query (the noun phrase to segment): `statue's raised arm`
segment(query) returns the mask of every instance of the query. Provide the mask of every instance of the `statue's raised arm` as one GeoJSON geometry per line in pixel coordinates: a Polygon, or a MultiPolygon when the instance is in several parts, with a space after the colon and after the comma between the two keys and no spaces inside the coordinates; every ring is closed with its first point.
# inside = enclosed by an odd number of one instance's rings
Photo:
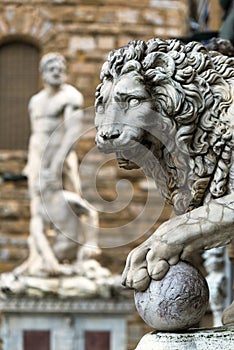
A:
{"type": "Polygon", "coordinates": [[[234,59],[213,51],[208,51],[201,43],[193,42],[186,45],[177,40],[152,39],[147,42],[141,41],[132,41],[126,46],[111,52],[101,71],[101,84],[97,87],[96,98],[96,121],[97,133],[96,140],[98,148],[105,153],[115,152],[120,166],[127,169],[142,167],[146,174],[154,178],[162,195],[173,207],[178,216],[161,225],[150,238],[130,253],[123,275],[123,283],[128,286],[137,290],[144,291],[148,286],[151,279],[162,279],[170,267],[196,250],[205,249],[228,244],[234,237],[234,186],[233,137],[234,105],[233,101],[234,91],[234,59]]]}

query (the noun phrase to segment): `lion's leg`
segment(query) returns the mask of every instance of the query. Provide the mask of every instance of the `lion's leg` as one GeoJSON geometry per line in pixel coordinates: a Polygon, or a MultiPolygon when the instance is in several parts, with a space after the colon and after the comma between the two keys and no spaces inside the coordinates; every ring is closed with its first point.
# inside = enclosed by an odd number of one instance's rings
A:
{"type": "Polygon", "coordinates": [[[228,244],[233,238],[234,232],[233,228],[234,224],[234,199],[233,194],[210,202],[205,205],[190,212],[171,219],[160,226],[152,236],[141,245],[133,250],[129,255],[123,275],[123,284],[141,291],[147,288],[151,277],[156,280],[160,280],[167,273],[169,266],[177,263],[181,257],[182,261],[193,252],[203,249],[207,249],[228,244]]]}

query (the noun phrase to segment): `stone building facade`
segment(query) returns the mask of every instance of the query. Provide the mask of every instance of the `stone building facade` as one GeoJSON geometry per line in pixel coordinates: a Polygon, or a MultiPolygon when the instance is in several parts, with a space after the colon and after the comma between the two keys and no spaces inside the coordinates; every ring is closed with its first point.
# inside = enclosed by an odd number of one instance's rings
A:
{"type": "Polygon", "coordinates": [[[188,9],[185,0],[175,1],[141,0],[133,0],[129,2],[122,0],[90,0],[86,1],[78,0],[25,0],[21,1],[4,0],[0,5],[0,42],[7,40],[27,40],[34,43],[39,49],[41,54],[56,50],[65,55],[68,60],[69,68],[69,81],[81,89],[85,97],[86,106],[92,106],[95,88],[99,80],[99,71],[108,51],[124,44],[133,39],[148,39],[155,36],[164,37],[178,37],[187,33],[188,23],[187,19],[188,9]]]}
{"type": "MultiPolygon", "coordinates": [[[[85,106],[84,131],[78,142],[77,150],[80,163],[80,172],[84,197],[100,210],[100,244],[103,249],[101,263],[111,269],[113,273],[121,273],[128,253],[135,245],[140,243],[155,227],[171,215],[171,210],[159,197],[152,183],[140,172],[126,172],[117,168],[115,160],[100,154],[96,151],[94,141],[95,131],[93,125],[93,105],[96,86],[99,84],[99,75],[101,66],[110,50],[123,45],[134,39],[146,40],[156,36],[164,38],[178,37],[188,35],[188,2],[184,0],[132,0],[128,2],[121,0],[5,0],[0,2],[0,98],[4,95],[8,77],[4,75],[7,69],[1,61],[1,49],[20,43],[34,48],[34,66],[38,63],[40,56],[48,52],[55,51],[62,53],[66,57],[68,64],[68,81],[79,89],[84,94],[85,106]],[[147,208],[143,217],[139,215],[147,208]],[[149,188],[153,194],[149,196],[149,188]],[[127,178],[128,182],[120,181],[127,178]]],[[[5,147],[1,142],[0,159],[0,272],[10,270],[27,257],[27,240],[29,228],[29,200],[27,186],[27,181],[18,177],[25,165],[27,158],[25,142],[22,147],[14,145],[14,138],[10,147],[5,147]]],[[[129,318],[128,350],[133,349],[141,337],[148,330],[137,314],[129,318]]],[[[12,127],[10,132],[24,132],[24,138],[29,136],[29,128],[27,110],[24,105],[20,116],[14,111],[12,118],[20,118],[22,125],[12,127]]],[[[25,86],[28,78],[22,74],[20,78],[26,93],[22,93],[24,103],[41,87],[39,76],[34,77],[34,90],[29,93],[25,86]]],[[[5,110],[0,119],[0,138],[4,139],[5,111],[8,107],[4,105],[5,110]]],[[[28,58],[32,51],[26,53],[23,47],[23,57],[28,58]]],[[[17,46],[13,54],[17,57],[17,46]]]]}

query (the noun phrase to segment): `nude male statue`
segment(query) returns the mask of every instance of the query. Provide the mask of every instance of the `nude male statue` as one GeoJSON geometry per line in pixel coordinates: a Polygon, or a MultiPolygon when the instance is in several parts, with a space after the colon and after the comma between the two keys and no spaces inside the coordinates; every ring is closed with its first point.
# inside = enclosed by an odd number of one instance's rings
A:
{"type": "Polygon", "coordinates": [[[98,219],[96,211],[81,197],[78,170],[78,162],[74,148],[74,142],[77,140],[83,114],[81,109],[83,102],[83,96],[76,88],[66,83],[66,62],[63,56],[57,53],[49,53],[42,57],[40,64],[40,69],[44,83],[44,88],[29,100],[29,110],[31,126],[31,133],[29,144],[28,162],[24,172],[28,176],[29,190],[31,203],[30,208],[31,213],[30,230],[30,257],[24,264],[17,268],[18,273],[26,270],[33,274],[43,273],[51,275],[63,273],[67,273],[69,269],[60,263],[65,260],[81,259],[94,256],[100,252],[97,243],[98,219]],[[48,225],[56,231],[56,237],[52,245],[45,234],[48,225]],[[85,243],[77,254],[78,246],[77,242],[85,243]],[[82,225],[79,217],[83,217],[87,225],[82,225]]]}
{"type": "Polygon", "coordinates": [[[29,185],[31,197],[37,194],[39,190],[39,175],[42,156],[43,158],[43,168],[49,170],[49,175],[55,179],[61,170],[64,161],[67,168],[65,171],[65,180],[68,181],[67,176],[70,180],[70,189],[79,193],[79,180],[77,168],[77,164],[74,160],[76,157],[75,152],[70,150],[71,145],[70,138],[75,126],[77,127],[76,123],[82,116],[81,108],[83,103],[83,97],[81,93],[71,85],[64,83],[66,78],[66,63],[64,57],[56,53],[49,53],[43,57],[40,63],[40,69],[45,85],[44,89],[32,97],[29,102],[29,110],[31,126],[31,133],[29,145],[28,163],[26,168],[26,172],[29,177],[29,185]],[[48,142],[53,133],[53,139],[45,153],[45,146],[48,142]],[[58,128],[61,123],[64,123],[63,127],[58,128]]]}

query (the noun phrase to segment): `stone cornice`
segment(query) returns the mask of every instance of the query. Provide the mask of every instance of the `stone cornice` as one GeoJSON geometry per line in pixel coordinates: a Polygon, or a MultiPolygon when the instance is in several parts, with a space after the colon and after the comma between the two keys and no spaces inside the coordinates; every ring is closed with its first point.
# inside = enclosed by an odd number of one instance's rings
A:
{"type": "Polygon", "coordinates": [[[98,314],[102,313],[107,314],[128,314],[134,312],[134,305],[131,299],[120,300],[110,299],[68,299],[54,298],[50,297],[41,299],[39,298],[15,297],[8,297],[5,299],[0,299],[0,312],[7,313],[33,313],[37,312],[42,313],[50,313],[54,314],[58,313],[85,314],[98,314]]]}

